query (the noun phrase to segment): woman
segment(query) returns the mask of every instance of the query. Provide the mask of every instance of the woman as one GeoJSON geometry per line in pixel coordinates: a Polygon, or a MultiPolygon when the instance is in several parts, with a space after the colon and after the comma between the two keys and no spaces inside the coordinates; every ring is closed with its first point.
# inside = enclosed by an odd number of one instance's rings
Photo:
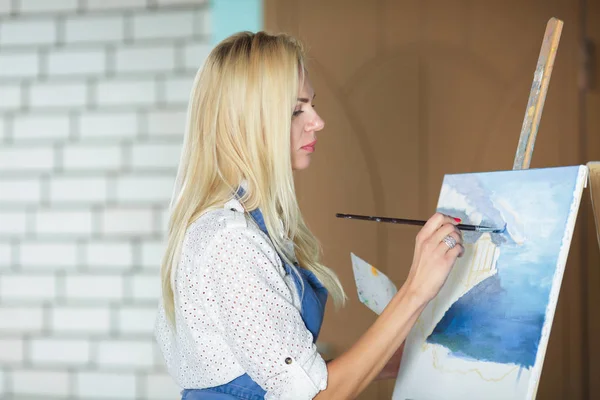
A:
{"type": "Polygon", "coordinates": [[[273,36],[260,32],[234,34],[214,48],[196,79],[190,100],[187,129],[172,203],[167,247],[162,266],[163,299],[157,320],[156,336],[170,373],[181,388],[183,399],[302,399],[355,398],[389,363],[399,359],[399,349],[421,311],[440,289],[457,257],[462,253],[462,240],[453,218],[437,214],[430,219],[417,236],[413,263],[407,280],[377,320],[355,344],[339,357],[326,363],[316,349],[315,342],[319,332],[328,294],[339,307],[346,299],[337,276],[319,261],[319,244],[304,222],[295,196],[293,173],[309,166],[318,133],[325,125],[313,107],[314,92],[304,66],[304,55],[300,43],[286,35],[273,36]]]}

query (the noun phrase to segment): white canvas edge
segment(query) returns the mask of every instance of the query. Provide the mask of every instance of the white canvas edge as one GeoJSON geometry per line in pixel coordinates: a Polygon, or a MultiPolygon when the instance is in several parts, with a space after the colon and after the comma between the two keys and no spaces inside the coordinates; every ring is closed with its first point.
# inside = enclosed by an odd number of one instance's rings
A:
{"type": "Polygon", "coordinates": [[[583,188],[587,185],[588,169],[586,166],[580,166],[576,185],[574,191],[574,197],[571,205],[570,212],[558,257],[557,266],[554,276],[549,300],[546,311],[546,318],[542,328],[542,332],[534,366],[531,372],[531,377],[526,396],[527,399],[533,400],[536,396],[543,364],[549,339],[551,329],[560,291],[568,255],[583,192],[583,188]]]}

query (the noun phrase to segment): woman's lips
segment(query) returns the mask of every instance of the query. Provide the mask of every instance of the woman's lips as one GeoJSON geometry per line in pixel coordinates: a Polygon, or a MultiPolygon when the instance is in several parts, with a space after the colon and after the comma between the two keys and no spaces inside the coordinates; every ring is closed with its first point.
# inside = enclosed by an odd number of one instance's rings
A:
{"type": "Polygon", "coordinates": [[[301,149],[311,152],[314,152],[315,150],[315,146],[317,141],[316,140],[306,145],[301,147],[301,149]]]}

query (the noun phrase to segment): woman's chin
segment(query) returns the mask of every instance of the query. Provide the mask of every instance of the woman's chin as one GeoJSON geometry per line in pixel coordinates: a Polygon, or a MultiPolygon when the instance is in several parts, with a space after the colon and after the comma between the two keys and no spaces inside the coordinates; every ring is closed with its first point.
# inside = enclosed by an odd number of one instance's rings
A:
{"type": "Polygon", "coordinates": [[[310,166],[311,159],[311,155],[305,155],[303,156],[298,158],[294,160],[292,169],[296,171],[300,171],[306,169],[310,166]]]}

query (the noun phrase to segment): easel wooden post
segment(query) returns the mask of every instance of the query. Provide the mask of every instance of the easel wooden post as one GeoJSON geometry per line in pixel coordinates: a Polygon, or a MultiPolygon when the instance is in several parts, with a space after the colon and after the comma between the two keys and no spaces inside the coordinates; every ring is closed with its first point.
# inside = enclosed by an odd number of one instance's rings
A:
{"type": "Polygon", "coordinates": [[[589,181],[591,201],[595,223],[596,229],[596,234],[598,242],[600,248],[600,162],[588,162],[587,165],[589,173],[589,181]]]}
{"type": "Polygon", "coordinates": [[[552,72],[563,25],[562,21],[552,17],[547,24],[545,33],[536,68],[521,132],[519,141],[513,166],[513,170],[517,170],[528,169],[530,164],[538,129],[552,72]]]}

